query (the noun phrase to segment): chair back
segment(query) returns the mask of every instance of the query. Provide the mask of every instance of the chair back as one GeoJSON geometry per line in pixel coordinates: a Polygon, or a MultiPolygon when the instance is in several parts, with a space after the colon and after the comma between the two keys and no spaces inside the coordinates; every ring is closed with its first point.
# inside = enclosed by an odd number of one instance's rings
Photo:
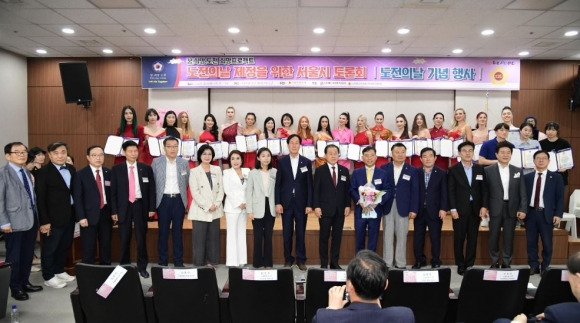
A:
{"type": "Polygon", "coordinates": [[[427,322],[443,322],[446,315],[449,299],[449,291],[451,275],[451,268],[439,268],[431,270],[430,277],[437,276],[437,282],[417,282],[418,274],[429,272],[424,270],[393,270],[389,271],[388,280],[388,287],[384,292],[382,297],[381,304],[383,308],[393,306],[403,306],[411,308],[414,314],[416,323],[427,322]]]}
{"type": "Polygon", "coordinates": [[[580,215],[580,189],[575,189],[571,195],[569,201],[569,209],[568,213],[570,213],[576,215],[580,215]]]}
{"type": "Polygon", "coordinates": [[[191,322],[195,317],[195,322],[206,323],[210,323],[219,322],[220,318],[219,313],[219,292],[215,270],[207,267],[197,268],[181,268],[177,269],[158,267],[151,267],[153,291],[153,300],[156,316],[159,323],[168,323],[191,322]],[[174,273],[177,271],[187,272],[191,275],[191,279],[175,279],[182,276],[174,273]],[[195,272],[197,272],[197,278],[192,278],[195,277],[195,272]]]}
{"type": "Polygon", "coordinates": [[[458,300],[458,311],[457,322],[482,323],[488,323],[500,318],[512,318],[521,313],[524,307],[525,297],[527,290],[527,286],[529,279],[529,268],[521,269],[490,269],[470,268],[465,272],[460,289],[458,300]],[[498,280],[505,274],[518,275],[514,280],[498,280]]]}
{"type": "Polygon", "coordinates": [[[87,322],[103,323],[104,322],[108,323],[147,322],[143,291],[137,269],[134,265],[122,265],[127,271],[106,299],[94,292],[100,288],[115,268],[117,266],[103,266],[78,263],[75,267],[78,290],[81,307],[87,322]]]}
{"type": "Polygon", "coordinates": [[[273,323],[271,322],[284,323],[293,323],[295,320],[295,292],[293,272],[291,268],[273,269],[269,271],[278,277],[274,280],[251,280],[252,272],[261,270],[241,268],[229,268],[229,301],[231,322],[273,323]]]}
{"type": "Polygon", "coordinates": [[[306,287],[305,310],[306,322],[310,323],[319,308],[326,308],[328,305],[328,290],[334,286],[341,286],[347,283],[344,281],[336,281],[336,277],[338,273],[344,274],[344,277],[346,277],[345,271],[321,269],[319,268],[309,268],[307,273],[306,282],[306,287]],[[325,272],[328,272],[326,277],[325,279],[325,272]],[[328,276],[332,276],[332,279],[328,276]]]}
{"type": "Polygon", "coordinates": [[[546,307],[555,304],[566,302],[576,302],[576,299],[572,293],[570,285],[567,279],[562,280],[565,276],[567,278],[567,269],[557,268],[549,268],[543,272],[543,273],[535,295],[532,314],[535,315],[543,313],[546,307]]]}

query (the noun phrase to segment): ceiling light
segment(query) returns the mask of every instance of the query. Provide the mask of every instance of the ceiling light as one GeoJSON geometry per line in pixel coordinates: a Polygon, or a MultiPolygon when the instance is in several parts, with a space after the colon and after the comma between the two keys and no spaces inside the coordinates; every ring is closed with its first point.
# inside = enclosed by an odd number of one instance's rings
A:
{"type": "Polygon", "coordinates": [[[384,48],[380,51],[383,53],[391,53],[392,50],[389,48],[384,48]]]}
{"type": "Polygon", "coordinates": [[[181,54],[182,51],[179,49],[172,49],[172,53],[175,54],[181,54]]]}
{"type": "Polygon", "coordinates": [[[47,54],[47,51],[44,49],[38,49],[37,48],[36,53],[41,54],[47,54]]]}
{"type": "Polygon", "coordinates": [[[320,52],[321,49],[318,47],[312,47],[311,50],[311,52],[318,53],[316,52],[320,52]]]}
{"type": "Polygon", "coordinates": [[[321,27],[316,27],[318,28],[314,28],[313,31],[316,34],[323,34],[325,31],[325,29],[321,27]]]}
{"type": "Polygon", "coordinates": [[[157,31],[153,28],[145,28],[144,31],[145,33],[150,34],[155,34],[156,32],[157,31]]]}
{"type": "Polygon", "coordinates": [[[481,33],[481,35],[488,36],[494,34],[494,30],[490,29],[485,29],[487,30],[483,30],[481,33]]]}
{"type": "Polygon", "coordinates": [[[570,37],[578,35],[578,31],[574,30],[570,31],[567,31],[564,35],[568,37],[570,37]]]}
{"type": "Polygon", "coordinates": [[[71,28],[63,28],[61,31],[66,34],[73,34],[76,32],[71,28]]]}
{"type": "Polygon", "coordinates": [[[230,27],[228,30],[229,33],[236,34],[240,32],[240,29],[236,27],[230,27]]]}
{"type": "Polygon", "coordinates": [[[517,54],[520,56],[528,56],[530,54],[529,51],[522,51],[517,54]]]}
{"type": "Polygon", "coordinates": [[[249,47],[245,46],[241,46],[240,48],[239,46],[239,50],[243,52],[245,52],[249,51],[249,47]]]}
{"type": "Polygon", "coordinates": [[[407,28],[401,28],[397,30],[397,33],[402,35],[407,34],[411,31],[407,28]]]}
{"type": "Polygon", "coordinates": [[[112,54],[113,52],[113,50],[109,49],[103,49],[102,52],[106,54],[112,54]]]}
{"type": "Polygon", "coordinates": [[[459,54],[463,53],[463,50],[458,48],[456,49],[455,49],[451,52],[455,54],[459,54]]]}

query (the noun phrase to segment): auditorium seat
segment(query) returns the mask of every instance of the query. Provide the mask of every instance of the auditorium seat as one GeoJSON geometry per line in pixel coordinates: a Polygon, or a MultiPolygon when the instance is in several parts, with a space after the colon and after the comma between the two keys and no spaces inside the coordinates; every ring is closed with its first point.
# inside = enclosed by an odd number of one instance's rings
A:
{"type": "Polygon", "coordinates": [[[546,307],[554,304],[566,302],[576,302],[576,299],[572,293],[570,285],[567,280],[562,280],[562,274],[567,275],[567,269],[559,268],[549,268],[543,272],[543,273],[535,295],[532,314],[535,315],[542,313],[546,307]]]}
{"type": "Polygon", "coordinates": [[[262,270],[247,269],[245,268],[229,268],[229,301],[231,322],[235,323],[239,322],[244,323],[250,322],[255,323],[293,323],[295,319],[295,298],[293,270],[288,268],[265,270],[276,275],[276,280],[251,280],[252,272],[257,272],[262,270]]]}
{"type": "Polygon", "coordinates": [[[450,268],[439,268],[430,270],[390,270],[388,277],[388,286],[382,297],[381,304],[383,308],[393,306],[405,306],[412,309],[417,323],[426,322],[443,322],[445,318],[449,301],[449,291],[451,276],[451,272],[450,268]],[[413,275],[421,272],[434,272],[438,277],[438,282],[410,282],[413,275]],[[405,273],[406,271],[409,279],[405,282],[405,273]]]}
{"type": "Polygon", "coordinates": [[[151,272],[152,276],[153,300],[156,315],[158,323],[168,323],[191,322],[195,317],[195,322],[206,323],[210,323],[219,322],[220,318],[219,311],[219,291],[215,271],[213,268],[204,267],[198,268],[181,268],[177,269],[160,267],[152,267],[151,272]],[[197,278],[193,279],[171,279],[167,277],[177,277],[171,274],[171,271],[187,271],[191,274],[193,270],[197,271],[197,278]],[[164,277],[164,270],[167,270],[165,279],[164,277]]]}
{"type": "Polygon", "coordinates": [[[527,286],[529,279],[529,268],[521,269],[492,269],[470,268],[465,272],[460,289],[458,300],[458,309],[457,322],[482,323],[488,323],[500,318],[512,318],[519,314],[523,311],[527,286]],[[496,277],[500,277],[504,274],[501,272],[508,272],[512,273],[517,272],[517,277],[512,280],[496,280],[496,277]],[[483,275],[487,272],[487,277],[483,275]]]}
{"type": "Polygon", "coordinates": [[[340,271],[346,278],[346,274],[344,270],[332,270],[316,268],[309,268],[307,273],[306,282],[305,314],[306,322],[310,323],[319,308],[326,308],[328,305],[328,290],[334,286],[341,286],[346,284],[345,280],[341,281],[335,281],[334,276],[340,271]],[[333,278],[327,277],[325,281],[325,272],[328,271],[333,278]]]}
{"type": "Polygon", "coordinates": [[[144,322],[154,322],[154,318],[147,318],[144,297],[142,287],[137,269],[134,265],[122,265],[127,271],[106,299],[100,296],[96,292],[112,273],[116,266],[101,266],[78,263],[75,267],[78,288],[70,294],[74,312],[75,322],[115,323],[144,322]]]}

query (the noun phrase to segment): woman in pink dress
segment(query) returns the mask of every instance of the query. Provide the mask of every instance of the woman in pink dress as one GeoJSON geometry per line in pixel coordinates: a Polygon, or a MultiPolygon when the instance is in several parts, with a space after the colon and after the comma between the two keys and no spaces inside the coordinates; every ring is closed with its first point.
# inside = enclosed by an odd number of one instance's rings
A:
{"type": "MultiPolygon", "coordinates": [[[[361,114],[357,119],[356,134],[353,139],[353,143],[362,146],[371,145],[373,144],[373,140],[372,133],[369,128],[367,122],[367,118],[361,114]]],[[[360,161],[354,161],[354,170],[364,166],[364,162],[360,161]]],[[[363,148],[361,146],[361,152],[363,148]]]]}
{"type": "MultiPolygon", "coordinates": [[[[338,126],[332,130],[332,133],[334,140],[338,140],[342,144],[349,144],[354,142],[354,136],[352,131],[350,128],[350,116],[348,112],[344,112],[339,115],[338,122],[338,126]]],[[[351,164],[350,160],[347,159],[343,160],[339,160],[338,163],[343,166],[350,170],[351,168],[351,164]]]]}
{"type": "Polygon", "coordinates": [[[487,126],[487,113],[483,112],[479,112],[476,117],[477,125],[476,123],[476,128],[472,131],[473,141],[476,144],[483,143],[483,142],[488,140],[489,138],[489,132],[487,126]]]}
{"type": "MultiPolygon", "coordinates": [[[[240,134],[242,128],[240,124],[235,120],[235,109],[233,106],[229,106],[226,110],[226,118],[225,123],[221,125],[220,130],[219,137],[218,135],[219,140],[224,141],[231,143],[235,143],[235,137],[240,134]]],[[[229,154],[225,153],[222,160],[222,165],[224,169],[229,168],[227,157],[229,154]]]]}
{"type": "MultiPolygon", "coordinates": [[[[260,137],[261,131],[255,126],[256,116],[253,112],[247,113],[245,118],[246,126],[242,130],[242,135],[256,135],[256,141],[260,137]]],[[[246,167],[253,169],[255,166],[256,154],[257,150],[251,150],[253,151],[248,151],[243,154],[244,163],[242,164],[246,167]]]]}
{"type": "Polygon", "coordinates": [[[308,117],[306,116],[301,116],[299,119],[298,123],[298,127],[296,132],[301,138],[302,139],[301,144],[304,145],[313,145],[314,141],[314,138],[311,132],[311,129],[308,117]]]}
{"type": "MultiPolygon", "coordinates": [[[[319,140],[326,141],[333,140],[332,134],[330,130],[329,118],[325,114],[319,118],[317,131],[314,135],[314,141],[315,149],[317,149],[317,141],[319,140]]],[[[326,159],[323,157],[318,157],[318,150],[317,155],[315,162],[315,166],[316,168],[326,164],[326,159]]]]}
{"type": "MultiPolygon", "coordinates": [[[[376,113],[374,118],[375,122],[375,126],[370,129],[373,137],[374,142],[381,140],[392,140],[392,132],[388,129],[383,126],[384,120],[384,113],[380,111],[376,113]]],[[[388,163],[388,157],[377,157],[377,162],[376,160],[375,166],[380,168],[383,165],[388,163]]]]}
{"type": "MultiPolygon", "coordinates": [[[[144,135],[144,128],[142,125],[138,125],[136,119],[136,111],[131,105],[127,105],[122,108],[120,126],[116,131],[116,135],[127,138],[139,138],[139,151],[142,151],[143,147],[144,135]]],[[[115,165],[125,161],[126,160],[124,156],[116,156],[114,160],[115,165]]]]}
{"type": "MultiPolygon", "coordinates": [[[[426,119],[424,113],[417,113],[414,118],[411,133],[413,139],[427,139],[431,138],[429,130],[426,123],[426,119]]],[[[421,167],[422,165],[419,154],[421,152],[416,152],[411,158],[411,165],[415,167],[421,167]]]]}
{"type": "MultiPolygon", "coordinates": [[[[198,139],[198,143],[209,143],[216,142],[219,136],[218,133],[218,129],[215,117],[211,114],[207,114],[204,119],[203,131],[199,135],[198,139]]],[[[215,166],[219,166],[219,160],[215,159],[210,163],[215,166]]]]}
{"type": "Polygon", "coordinates": [[[159,118],[158,112],[154,109],[148,109],[145,114],[145,120],[147,124],[144,128],[144,137],[143,148],[142,152],[139,156],[139,161],[144,163],[148,165],[152,164],[154,157],[150,153],[149,145],[148,140],[150,137],[157,138],[165,137],[166,133],[165,129],[158,124],[159,118]]]}
{"type": "MultiPolygon", "coordinates": [[[[448,130],[443,127],[444,119],[444,115],[440,112],[436,112],[433,117],[434,127],[430,129],[430,134],[432,139],[443,137],[444,138],[448,138],[448,130]]],[[[449,169],[449,158],[447,157],[437,156],[435,163],[435,165],[445,170],[449,169]]]]}
{"type": "MultiPolygon", "coordinates": [[[[457,108],[454,113],[454,120],[451,128],[448,133],[448,137],[452,139],[457,139],[463,137],[467,141],[473,141],[473,136],[471,128],[466,121],[466,111],[462,108],[457,108]]],[[[451,158],[451,166],[457,164],[457,158],[451,158]]]]}

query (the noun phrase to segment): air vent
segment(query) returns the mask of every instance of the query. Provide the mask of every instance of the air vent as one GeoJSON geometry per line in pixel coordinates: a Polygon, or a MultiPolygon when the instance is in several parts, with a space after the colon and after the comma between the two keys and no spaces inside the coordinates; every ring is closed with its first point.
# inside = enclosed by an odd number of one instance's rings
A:
{"type": "Polygon", "coordinates": [[[77,40],[78,43],[84,46],[103,46],[103,44],[96,40],[86,39],[84,40],[77,40]]]}
{"type": "Polygon", "coordinates": [[[207,0],[208,3],[217,4],[229,4],[230,2],[230,0],[207,0]]]}

